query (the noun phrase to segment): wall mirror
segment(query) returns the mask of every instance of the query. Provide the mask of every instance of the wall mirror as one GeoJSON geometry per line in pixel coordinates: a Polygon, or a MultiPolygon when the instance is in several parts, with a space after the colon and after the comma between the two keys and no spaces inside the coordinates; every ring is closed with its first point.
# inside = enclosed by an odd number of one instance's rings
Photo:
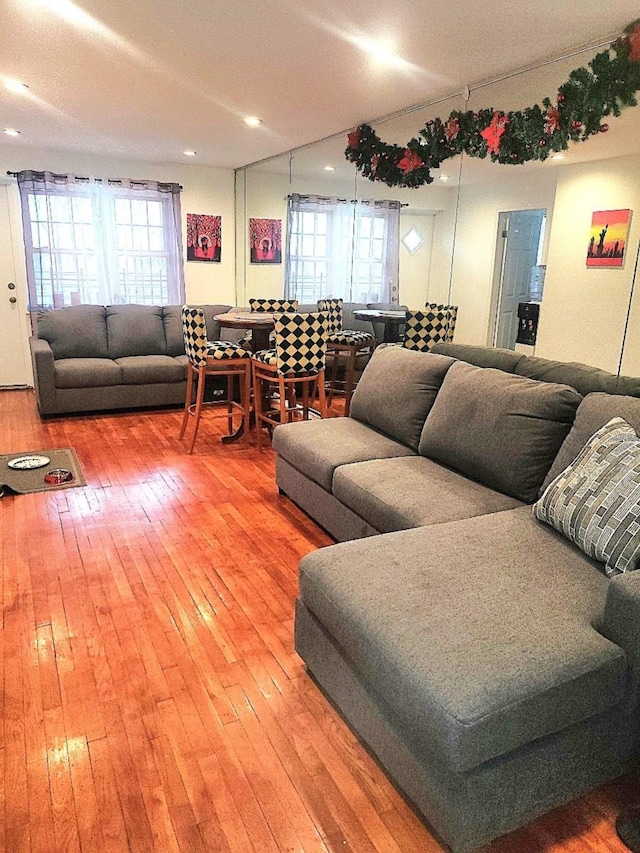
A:
{"type": "MultiPolygon", "coordinates": [[[[510,166],[464,156],[447,159],[435,173],[433,183],[410,191],[363,179],[344,158],[345,136],[332,137],[237,172],[237,300],[245,304],[251,296],[283,296],[287,200],[290,193],[321,195],[361,201],[394,200],[400,203],[399,288],[393,299],[416,309],[428,302],[449,302],[459,305],[457,342],[506,346],[546,358],[578,361],[631,376],[640,374],[640,346],[636,332],[640,319],[640,295],[633,292],[640,228],[640,106],[607,121],[608,130],[570,148],[564,159],[510,166]],[[587,268],[586,257],[594,211],[632,210],[623,267],[587,268]],[[282,231],[282,263],[254,263],[250,251],[250,219],[279,219],[282,231]],[[520,302],[539,303],[539,323],[534,343],[516,343],[518,324],[517,307],[520,302]]],[[[447,117],[453,109],[521,109],[548,96],[552,98],[573,69],[587,64],[597,50],[590,50],[472,91],[468,102],[461,95],[372,124],[383,140],[404,145],[430,118],[447,117]]],[[[354,279],[351,302],[372,292],[354,279]]]]}

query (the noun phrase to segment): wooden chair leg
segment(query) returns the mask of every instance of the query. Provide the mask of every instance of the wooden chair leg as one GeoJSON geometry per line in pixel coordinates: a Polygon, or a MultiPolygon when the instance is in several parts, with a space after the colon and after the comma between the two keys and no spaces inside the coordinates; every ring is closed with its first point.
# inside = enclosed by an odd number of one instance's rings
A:
{"type": "Polygon", "coordinates": [[[340,359],[340,352],[337,350],[333,350],[333,361],[332,368],[329,380],[329,384],[328,405],[331,406],[335,390],[337,387],[337,382],[338,370],[340,359]]]}
{"type": "Polygon", "coordinates": [[[280,423],[287,423],[287,390],[283,375],[278,375],[279,397],[279,401],[280,423]]]}
{"type": "Polygon", "coordinates": [[[244,373],[240,376],[241,388],[241,402],[243,409],[243,422],[244,438],[245,444],[249,444],[250,421],[251,403],[251,363],[247,359],[244,373]]]}
{"type": "Polygon", "coordinates": [[[233,404],[234,384],[235,374],[227,374],[227,401],[228,423],[228,433],[233,434],[233,414],[234,408],[233,404]]]}
{"type": "Polygon", "coordinates": [[[205,374],[204,369],[199,369],[197,372],[197,386],[196,401],[194,413],[194,427],[191,442],[188,451],[189,455],[192,453],[198,431],[204,396],[205,386],[205,374]]]}
{"type": "Polygon", "coordinates": [[[192,364],[188,362],[187,369],[187,379],[185,403],[185,407],[179,436],[179,440],[183,439],[186,429],[189,417],[189,409],[192,404],[193,398],[193,388],[194,370],[192,364]]]}
{"type": "Polygon", "coordinates": [[[257,449],[261,451],[262,445],[262,383],[257,363],[253,361],[253,385],[254,407],[256,431],[256,437],[257,449]]]}
{"type": "Polygon", "coordinates": [[[347,359],[345,381],[345,407],[344,412],[346,417],[349,415],[351,399],[353,391],[354,383],[356,360],[356,351],[353,347],[349,352],[347,359]]]}
{"type": "Polygon", "coordinates": [[[302,396],[303,418],[308,421],[309,418],[309,399],[310,383],[308,379],[303,382],[302,391],[302,396]]]}
{"type": "Polygon", "coordinates": [[[318,373],[316,380],[318,391],[320,418],[327,418],[327,404],[325,386],[325,371],[323,370],[318,373]]]}

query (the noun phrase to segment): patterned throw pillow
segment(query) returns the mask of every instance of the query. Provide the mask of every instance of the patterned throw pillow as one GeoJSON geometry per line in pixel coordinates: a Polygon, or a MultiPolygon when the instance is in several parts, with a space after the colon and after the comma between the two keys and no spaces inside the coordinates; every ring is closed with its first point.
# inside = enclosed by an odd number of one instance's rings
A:
{"type": "Polygon", "coordinates": [[[575,460],[551,482],[533,509],[535,517],[551,525],[577,545],[590,557],[605,563],[605,572],[610,576],[637,568],[640,560],[640,440],[631,426],[623,418],[615,417],[591,437],[575,460]]]}

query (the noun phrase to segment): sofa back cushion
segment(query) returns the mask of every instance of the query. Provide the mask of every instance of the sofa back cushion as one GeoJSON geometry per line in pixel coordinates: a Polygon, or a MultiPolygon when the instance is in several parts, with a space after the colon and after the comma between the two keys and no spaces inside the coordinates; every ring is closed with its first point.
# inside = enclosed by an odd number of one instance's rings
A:
{"type": "Polygon", "coordinates": [[[104,306],[92,305],[79,305],[39,312],[37,316],[38,337],[47,341],[51,348],[55,359],[78,358],[108,358],[106,319],[104,306]]]}
{"type": "Polygon", "coordinates": [[[535,502],[540,487],[563,441],[571,428],[581,397],[576,390],[567,386],[535,381],[490,368],[479,368],[458,360],[449,370],[424,425],[419,445],[419,453],[440,462],[497,490],[528,503],[535,502]]]}
{"type": "Polygon", "coordinates": [[[612,394],[620,394],[640,397],[640,378],[618,376],[596,367],[576,362],[562,362],[536,357],[526,356],[518,361],[515,370],[516,374],[543,381],[566,384],[574,388],[584,396],[593,392],[602,392],[612,394]]]}
{"type": "Polygon", "coordinates": [[[166,342],[163,321],[163,307],[129,304],[121,305],[107,306],[106,311],[108,350],[109,357],[113,359],[130,356],[166,354],[166,342]]]}
{"type": "Polygon", "coordinates": [[[181,305],[170,305],[162,307],[162,317],[164,329],[166,345],[165,354],[173,357],[185,354],[184,338],[182,328],[181,305]]]}
{"type": "Polygon", "coordinates": [[[410,350],[400,347],[390,346],[376,349],[362,375],[352,399],[350,413],[353,418],[367,425],[417,451],[423,426],[448,370],[455,363],[453,358],[410,350]]]}
{"type": "Polygon", "coordinates": [[[578,408],[574,422],[568,435],[562,445],[541,487],[541,492],[563,471],[573,462],[591,437],[614,417],[622,417],[640,435],[640,399],[626,396],[602,393],[591,393],[585,397],[578,408]]]}
{"type": "Polygon", "coordinates": [[[476,345],[469,345],[445,342],[438,342],[431,347],[430,352],[449,356],[477,366],[495,368],[510,373],[516,372],[515,368],[519,361],[524,358],[524,354],[509,349],[476,345]]]}

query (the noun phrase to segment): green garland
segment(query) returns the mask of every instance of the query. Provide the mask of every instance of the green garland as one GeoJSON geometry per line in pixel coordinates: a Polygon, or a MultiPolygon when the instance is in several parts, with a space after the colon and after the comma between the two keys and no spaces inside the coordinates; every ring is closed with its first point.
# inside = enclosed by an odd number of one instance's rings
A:
{"type": "Polygon", "coordinates": [[[363,124],[349,135],[345,155],[365,178],[392,186],[412,188],[433,182],[431,170],[439,167],[442,162],[461,153],[506,164],[519,164],[533,160],[544,160],[552,153],[566,150],[571,142],[580,142],[609,129],[603,119],[610,115],[619,116],[622,109],[637,104],[635,93],[640,89],[640,18],[627,27],[623,36],[602,52],[597,54],[588,65],[571,72],[567,81],[560,86],[554,104],[547,98],[531,107],[506,113],[489,108],[478,111],[453,111],[445,122],[438,118],[427,122],[419,132],[419,138],[412,138],[405,147],[384,143],[369,125],[363,124]]]}

